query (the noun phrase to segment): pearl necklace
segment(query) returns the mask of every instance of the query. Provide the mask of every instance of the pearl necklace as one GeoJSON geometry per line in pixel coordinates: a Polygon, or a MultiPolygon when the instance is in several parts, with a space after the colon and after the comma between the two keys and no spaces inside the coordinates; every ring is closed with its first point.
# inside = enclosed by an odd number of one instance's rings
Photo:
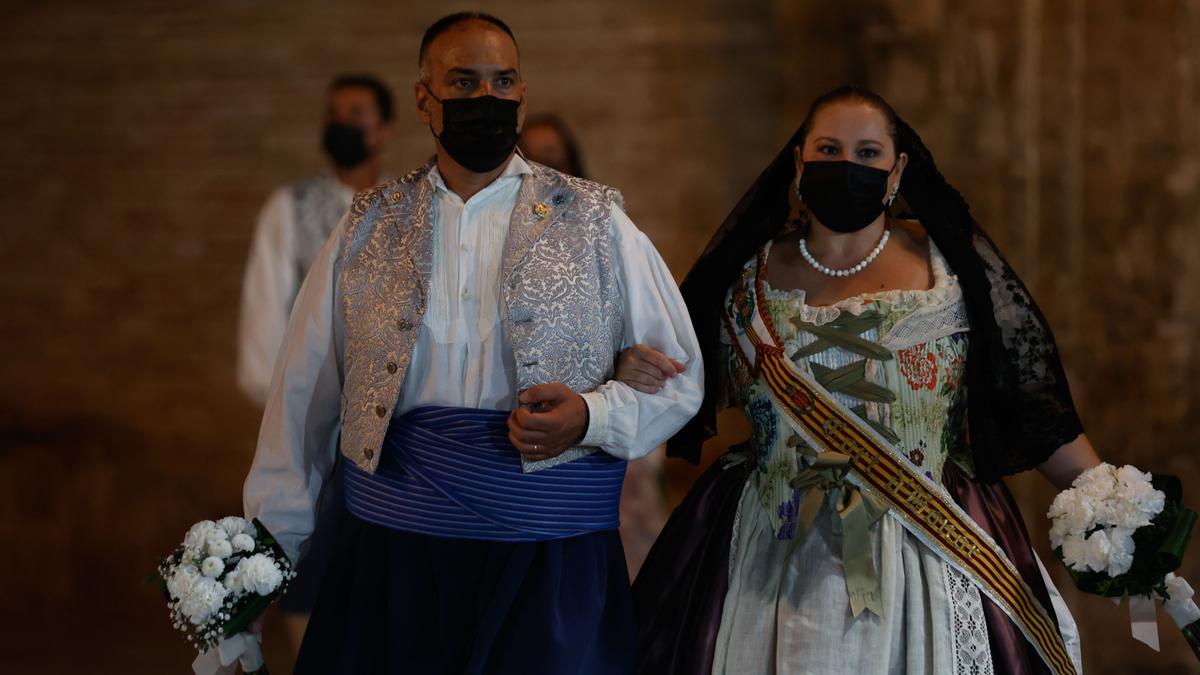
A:
{"type": "Polygon", "coordinates": [[[814,258],[807,247],[806,238],[800,238],[799,247],[802,257],[816,270],[826,275],[834,277],[844,277],[851,276],[860,272],[872,263],[882,252],[890,237],[890,229],[886,229],[875,248],[861,262],[847,269],[835,270],[821,264],[814,258]]]}

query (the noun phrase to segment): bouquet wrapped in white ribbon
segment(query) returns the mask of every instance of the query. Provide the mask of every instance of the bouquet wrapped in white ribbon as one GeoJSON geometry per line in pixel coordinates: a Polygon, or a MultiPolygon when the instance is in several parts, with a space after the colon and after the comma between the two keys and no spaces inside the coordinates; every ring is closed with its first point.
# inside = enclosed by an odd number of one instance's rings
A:
{"type": "Polygon", "coordinates": [[[245,673],[266,674],[258,637],[246,632],[249,626],[265,612],[272,602],[282,596],[295,573],[289,560],[271,534],[257,521],[248,521],[239,517],[229,517],[216,521],[201,521],[190,528],[181,545],[159,564],[158,576],[167,598],[173,623],[200,652],[192,667],[197,675],[231,672],[234,662],[239,660],[245,673]]]}
{"type": "Polygon", "coordinates": [[[1200,658],[1200,608],[1193,602],[1191,586],[1173,573],[1179,566],[1197,516],[1182,504],[1182,489],[1178,477],[1148,474],[1128,465],[1118,468],[1103,463],[1080,474],[1069,489],[1064,490],[1054,500],[1047,515],[1051,518],[1050,541],[1057,556],[1062,560],[1079,589],[1089,593],[1119,600],[1129,598],[1134,637],[1158,650],[1155,600],[1163,602],[1166,611],[1183,631],[1194,653],[1200,658]]]}

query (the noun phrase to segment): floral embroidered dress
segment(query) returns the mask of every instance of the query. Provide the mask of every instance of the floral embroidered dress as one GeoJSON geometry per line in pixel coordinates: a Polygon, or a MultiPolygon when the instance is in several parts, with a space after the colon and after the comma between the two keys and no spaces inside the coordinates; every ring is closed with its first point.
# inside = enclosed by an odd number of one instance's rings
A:
{"type": "MultiPolygon", "coordinates": [[[[853,486],[827,483],[814,518],[802,514],[807,487],[797,487],[815,455],[780,417],[763,382],[751,376],[745,358],[731,347],[727,365],[734,397],[753,421],[751,446],[742,456],[753,465],[738,506],[729,554],[729,583],[714,651],[713,673],[994,673],[987,626],[978,588],[914,537],[888,512],[867,529],[871,556],[880,600],[877,608],[852,610],[842,545],[843,521],[839,512],[853,486]]],[[[955,462],[969,475],[969,456],[962,441],[966,398],[963,385],[969,330],[961,289],[938,249],[930,243],[934,288],[866,294],[823,307],[807,306],[803,291],[782,292],[765,285],[767,307],[788,355],[836,397],[892,442],[914,465],[940,484],[947,462],[955,462]]],[[[742,284],[757,274],[758,260],[747,262],[742,284]]],[[[1072,621],[1060,611],[1059,622],[1065,633],[1072,621]]],[[[769,259],[770,243],[760,254],[769,259]]]]}

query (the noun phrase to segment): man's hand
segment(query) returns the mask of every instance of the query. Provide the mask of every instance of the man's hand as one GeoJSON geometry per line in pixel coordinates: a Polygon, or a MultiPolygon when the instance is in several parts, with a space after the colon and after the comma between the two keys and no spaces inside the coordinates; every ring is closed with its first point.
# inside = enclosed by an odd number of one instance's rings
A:
{"type": "Polygon", "coordinates": [[[589,423],[588,408],[582,397],[563,384],[555,383],[535,386],[521,393],[518,400],[520,407],[511,414],[508,422],[510,443],[529,461],[537,461],[555,457],[579,442],[585,434],[589,423]]]}
{"type": "Polygon", "coordinates": [[[655,394],[660,391],[668,379],[685,371],[686,366],[643,344],[639,344],[619,354],[615,379],[642,393],[655,394]]]}

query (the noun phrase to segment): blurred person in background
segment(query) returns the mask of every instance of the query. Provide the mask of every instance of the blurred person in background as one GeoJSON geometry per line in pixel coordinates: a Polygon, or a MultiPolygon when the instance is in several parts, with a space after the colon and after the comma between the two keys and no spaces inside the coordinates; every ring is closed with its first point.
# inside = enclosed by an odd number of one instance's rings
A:
{"type": "Polygon", "coordinates": [[[581,178],[587,178],[582,157],[582,153],[574,135],[561,117],[548,113],[530,115],[522,129],[518,144],[519,149],[527,159],[543,164],[563,173],[581,178]]]}
{"type": "MultiPolygon", "coordinates": [[[[317,175],[274,190],[259,215],[244,279],[239,329],[237,375],[238,385],[247,397],[261,406],[265,403],[274,366],[294,300],[309,269],[331,232],[349,207],[354,195],[382,181],[381,156],[392,136],[393,96],[389,88],[376,76],[345,73],[332,80],[327,92],[322,145],[329,166],[317,175]]],[[[333,480],[317,525],[312,549],[284,599],[279,604],[291,643],[298,650],[326,566],[341,501],[341,480],[333,480]]]]}
{"type": "Polygon", "coordinates": [[[383,180],[381,158],[387,143],[392,139],[393,95],[377,76],[349,74],[336,77],[329,85],[321,145],[330,165],[317,175],[279,188],[273,192],[259,214],[244,279],[239,328],[237,378],[239,387],[254,403],[265,404],[272,371],[291,309],[305,275],[338,221],[348,210],[354,194],[373,186],[383,180]]]}

